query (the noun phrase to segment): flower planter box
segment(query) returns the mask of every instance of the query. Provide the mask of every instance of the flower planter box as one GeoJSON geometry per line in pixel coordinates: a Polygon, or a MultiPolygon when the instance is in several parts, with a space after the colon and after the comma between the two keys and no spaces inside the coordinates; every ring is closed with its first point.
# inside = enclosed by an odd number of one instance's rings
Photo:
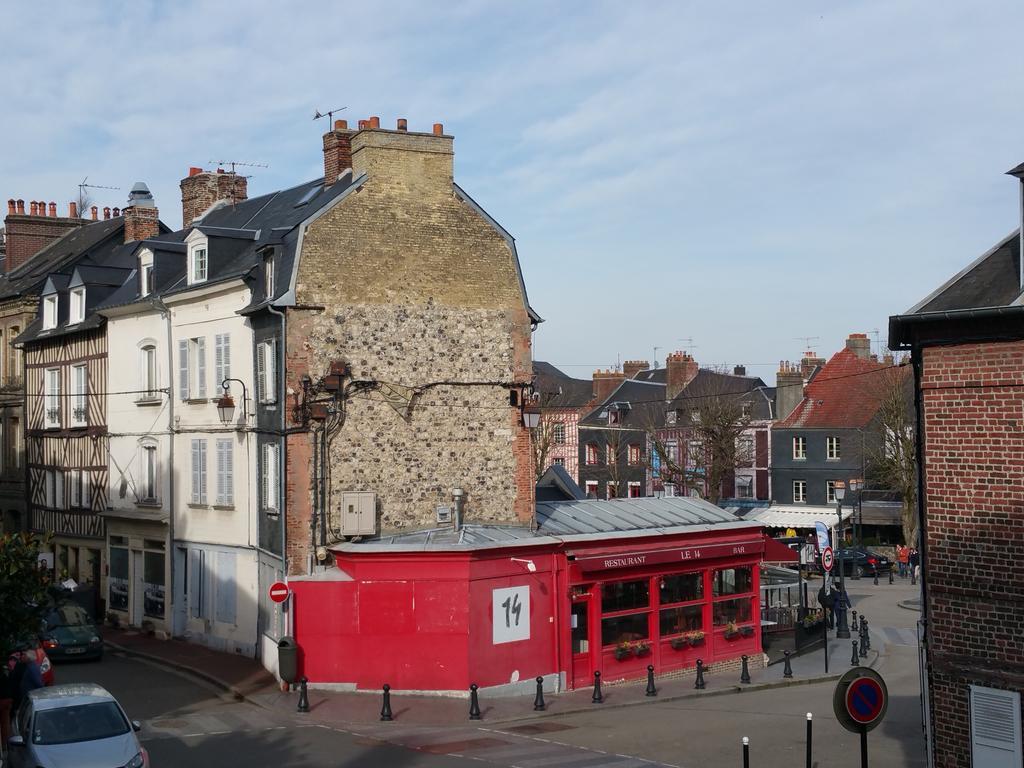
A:
{"type": "Polygon", "coordinates": [[[726,631],[723,636],[727,640],[734,640],[741,636],[738,631],[726,631]]]}
{"type": "Polygon", "coordinates": [[[620,662],[632,657],[634,655],[632,650],[628,649],[618,649],[614,651],[615,658],[620,662]]]}
{"type": "Polygon", "coordinates": [[[645,657],[650,655],[651,651],[650,647],[640,647],[635,650],[635,655],[639,658],[645,657]]]}
{"type": "Polygon", "coordinates": [[[692,647],[696,647],[703,646],[705,642],[704,636],[699,638],[691,638],[689,641],[689,645],[692,647]]]}
{"type": "Polygon", "coordinates": [[[740,628],[739,633],[744,637],[752,637],[754,633],[754,628],[751,626],[745,626],[740,628]]]}
{"type": "Polygon", "coordinates": [[[690,642],[685,638],[678,637],[670,639],[670,643],[671,647],[676,650],[680,650],[690,647],[690,642]]]}

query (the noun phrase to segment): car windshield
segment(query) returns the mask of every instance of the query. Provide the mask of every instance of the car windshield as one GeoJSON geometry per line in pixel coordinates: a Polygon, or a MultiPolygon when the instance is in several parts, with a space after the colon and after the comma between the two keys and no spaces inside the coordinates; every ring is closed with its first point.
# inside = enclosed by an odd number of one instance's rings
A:
{"type": "Polygon", "coordinates": [[[39,711],[35,716],[32,729],[32,743],[40,745],[50,745],[74,743],[114,737],[128,733],[130,726],[117,705],[112,701],[70,706],[39,711]]]}
{"type": "Polygon", "coordinates": [[[79,626],[90,625],[93,623],[85,610],[76,604],[65,604],[57,607],[47,615],[46,622],[47,628],[52,628],[64,626],[79,626]]]}

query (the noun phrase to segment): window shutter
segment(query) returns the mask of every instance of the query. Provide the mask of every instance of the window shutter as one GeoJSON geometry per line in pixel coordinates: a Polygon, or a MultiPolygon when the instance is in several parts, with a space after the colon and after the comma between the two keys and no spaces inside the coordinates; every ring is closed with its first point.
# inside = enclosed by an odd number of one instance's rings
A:
{"type": "Polygon", "coordinates": [[[230,343],[230,334],[222,334],[222,368],[221,377],[217,384],[224,380],[231,377],[231,366],[230,343]]]}
{"type": "Polygon", "coordinates": [[[196,339],[197,375],[197,395],[200,399],[206,397],[206,377],[205,338],[200,337],[196,339]]]}
{"type": "Polygon", "coordinates": [[[193,549],[189,551],[188,593],[188,601],[191,618],[202,618],[203,550],[193,549]]]}
{"type": "Polygon", "coordinates": [[[277,373],[276,365],[277,361],[276,348],[276,340],[272,339],[267,342],[267,359],[266,364],[267,376],[267,402],[276,402],[276,395],[277,373]]]}
{"type": "Polygon", "coordinates": [[[223,335],[218,333],[215,337],[215,376],[214,389],[219,389],[224,378],[223,373],[223,335]]]}
{"type": "Polygon", "coordinates": [[[970,710],[973,765],[991,768],[1019,768],[1022,762],[1021,708],[1019,692],[1003,690],[974,685],[970,685],[970,710]]]}
{"type": "Polygon", "coordinates": [[[222,505],[233,505],[233,442],[229,440],[217,440],[217,504],[222,505]]]}
{"type": "Polygon", "coordinates": [[[236,595],[237,587],[235,573],[235,554],[226,552],[217,552],[217,579],[215,619],[219,622],[234,624],[236,620],[236,595]]]}
{"type": "Polygon", "coordinates": [[[278,511],[278,456],[277,445],[269,443],[264,446],[263,498],[264,508],[274,511],[278,511]]]}
{"type": "Polygon", "coordinates": [[[200,466],[199,465],[200,478],[200,503],[205,504],[207,503],[207,440],[199,440],[200,466]]]}
{"type": "Polygon", "coordinates": [[[81,474],[80,470],[70,470],[70,507],[79,507],[81,504],[81,474]]]}
{"type": "Polygon", "coordinates": [[[57,470],[55,473],[55,506],[60,509],[65,509],[65,491],[64,489],[65,479],[63,470],[57,470]]]}
{"type": "Polygon", "coordinates": [[[91,485],[91,473],[87,470],[82,471],[81,485],[82,491],[82,507],[86,509],[91,509],[92,494],[91,485]]]}
{"type": "Polygon", "coordinates": [[[266,343],[259,343],[257,346],[257,399],[261,402],[266,402],[266,343]]]}
{"type": "Polygon", "coordinates": [[[187,340],[179,340],[179,394],[181,400],[189,400],[189,349],[187,340]]]}

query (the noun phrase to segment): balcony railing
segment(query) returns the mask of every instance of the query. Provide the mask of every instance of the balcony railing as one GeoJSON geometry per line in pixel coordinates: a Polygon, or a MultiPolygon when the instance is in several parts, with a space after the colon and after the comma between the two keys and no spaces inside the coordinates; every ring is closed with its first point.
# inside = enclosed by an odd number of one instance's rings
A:
{"type": "Polygon", "coordinates": [[[60,408],[48,408],[45,413],[46,425],[49,426],[60,426],[60,408]]]}
{"type": "Polygon", "coordinates": [[[85,406],[78,406],[73,409],[72,415],[73,423],[78,424],[86,424],[87,410],[85,406]]]}

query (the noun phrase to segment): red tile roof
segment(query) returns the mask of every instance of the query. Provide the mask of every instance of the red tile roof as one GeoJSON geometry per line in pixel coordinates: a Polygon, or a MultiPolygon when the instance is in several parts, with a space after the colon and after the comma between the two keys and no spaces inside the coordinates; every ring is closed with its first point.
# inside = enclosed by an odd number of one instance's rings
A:
{"type": "Polygon", "coordinates": [[[889,370],[892,366],[873,360],[859,358],[851,349],[843,349],[832,357],[805,388],[803,399],[787,418],[777,424],[776,428],[847,428],[854,429],[866,426],[876,414],[886,388],[881,375],[871,375],[876,371],[889,370]]]}

